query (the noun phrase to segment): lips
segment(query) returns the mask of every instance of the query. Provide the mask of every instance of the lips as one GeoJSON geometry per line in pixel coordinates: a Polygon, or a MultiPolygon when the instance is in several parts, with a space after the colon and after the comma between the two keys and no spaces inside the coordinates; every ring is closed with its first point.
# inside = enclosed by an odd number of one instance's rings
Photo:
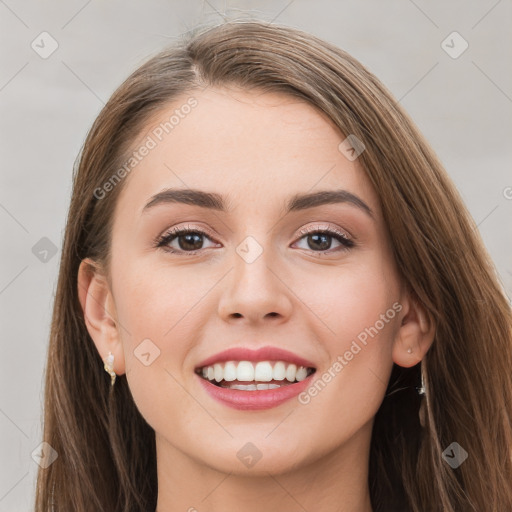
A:
{"type": "Polygon", "coordinates": [[[312,362],[293,353],[276,347],[267,346],[257,350],[239,347],[235,347],[219,353],[202,361],[195,369],[203,388],[212,398],[232,408],[246,410],[254,410],[265,409],[277,406],[295,396],[308,386],[316,369],[312,362]]]}
{"type": "Polygon", "coordinates": [[[274,389],[251,391],[246,391],[234,389],[230,389],[217,386],[198,376],[200,384],[210,397],[222,404],[231,408],[241,410],[260,410],[273,408],[285,403],[298,395],[306,389],[311,383],[314,375],[310,375],[304,380],[293,384],[287,385],[274,389]]]}
{"type": "Polygon", "coordinates": [[[253,361],[253,362],[270,360],[290,362],[298,366],[316,368],[312,362],[297,355],[289,351],[276,347],[267,346],[256,350],[240,347],[234,347],[214,355],[204,360],[195,367],[196,371],[206,366],[210,366],[216,363],[231,361],[253,361]]]}

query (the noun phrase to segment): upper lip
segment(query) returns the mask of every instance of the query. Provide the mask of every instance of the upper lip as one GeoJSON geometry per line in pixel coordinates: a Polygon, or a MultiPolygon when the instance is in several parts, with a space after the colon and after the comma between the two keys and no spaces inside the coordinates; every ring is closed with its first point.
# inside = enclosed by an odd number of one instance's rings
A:
{"type": "Polygon", "coordinates": [[[276,360],[294,363],[294,365],[315,368],[315,366],[312,362],[289,351],[277,347],[265,346],[256,350],[243,347],[233,347],[218,353],[204,360],[196,366],[196,370],[208,366],[218,363],[229,361],[263,361],[276,360]]]}

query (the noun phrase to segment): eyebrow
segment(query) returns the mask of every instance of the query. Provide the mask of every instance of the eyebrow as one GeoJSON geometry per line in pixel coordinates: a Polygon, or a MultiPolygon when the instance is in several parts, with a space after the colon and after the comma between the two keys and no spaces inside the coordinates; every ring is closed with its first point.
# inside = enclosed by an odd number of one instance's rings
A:
{"type": "MultiPolygon", "coordinates": [[[[142,213],[143,213],[160,204],[177,203],[186,204],[219,211],[226,212],[232,211],[225,198],[219,194],[193,189],[166,189],[151,197],[150,201],[144,207],[142,213]]],[[[360,198],[356,195],[346,190],[340,189],[338,190],[330,190],[301,194],[295,194],[289,199],[285,209],[285,214],[296,211],[300,211],[319,206],[329,204],[348,203],[360,209],[373,218],[373,213],[370,207],[360,198]]]]}

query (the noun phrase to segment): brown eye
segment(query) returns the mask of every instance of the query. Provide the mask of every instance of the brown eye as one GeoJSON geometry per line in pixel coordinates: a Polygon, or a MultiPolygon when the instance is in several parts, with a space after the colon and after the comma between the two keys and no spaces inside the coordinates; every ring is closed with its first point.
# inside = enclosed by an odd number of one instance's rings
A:
{"type": "Polygon", "coordinates": [[[346,236],[343,232],[331,229],[321,229],[317,228],[315,229],[310,229],[302,230],[301,233],[304,236],[300,239],[305,239],[307,247],[299,247],[316,252],[324,252],[330,250],[334,240],[340,245],[331,252],[335,252],[338,250],[347,250],[356,244],[346,236]]]}
{"type": "Polygon", "coordinates": [[[188,251],[193,250],[197,250],[202,248],[203,242],[201,238],[202,235],[198,233],[192,233],[190,234],[186,234],[176,235],[175,234],[173,238],[178,240],[179,249],[188,251]]]}
{"type": "Polygon", "coordinates": [[[194,230],[187,228],[177,228],[163,235],[157,242],[156,246],[160,247],[169,252],[180,254],[194,254],[204,248],[204,238],[210,240],[209,236],[204,232],[200,230],[194,230]]]}

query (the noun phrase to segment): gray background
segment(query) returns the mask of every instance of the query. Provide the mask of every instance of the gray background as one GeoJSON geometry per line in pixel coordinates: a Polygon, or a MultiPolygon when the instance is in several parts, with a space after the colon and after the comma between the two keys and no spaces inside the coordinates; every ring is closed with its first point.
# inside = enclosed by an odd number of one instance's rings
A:
{"type": "Polygon", "coordinates": [[[440,157],[471,211],[509,297],[512,293],[512,173],[511,169],[512,101],[512,0],[447,1],[405,0],[316,1],[298,0],[258,1],[122,1],[76,0],[47,2],[0,0],[0,77],[1,173],[0,206],[1,251],[0,288],[2,349],[0,383],[0,512],[31,511],[37,465],[31,455],[41,441],[42,386],[51,312],[65,219],[70,196],[72,166],[86,134],[101,107],[121,81],[148,57],[199,23],[218,22],[223,18],[254,17],[294,26],[317,35],[352,53],[384,82],[414,119],[440,157]],[[459,52],[464,42],[453,35],[443,42],[455,30],[470,46],[456,59],[444,51],[459,52]],[[44,30],[59,44],[57,50],[45,59],[40,56],[54,44],[44,30]]]}

